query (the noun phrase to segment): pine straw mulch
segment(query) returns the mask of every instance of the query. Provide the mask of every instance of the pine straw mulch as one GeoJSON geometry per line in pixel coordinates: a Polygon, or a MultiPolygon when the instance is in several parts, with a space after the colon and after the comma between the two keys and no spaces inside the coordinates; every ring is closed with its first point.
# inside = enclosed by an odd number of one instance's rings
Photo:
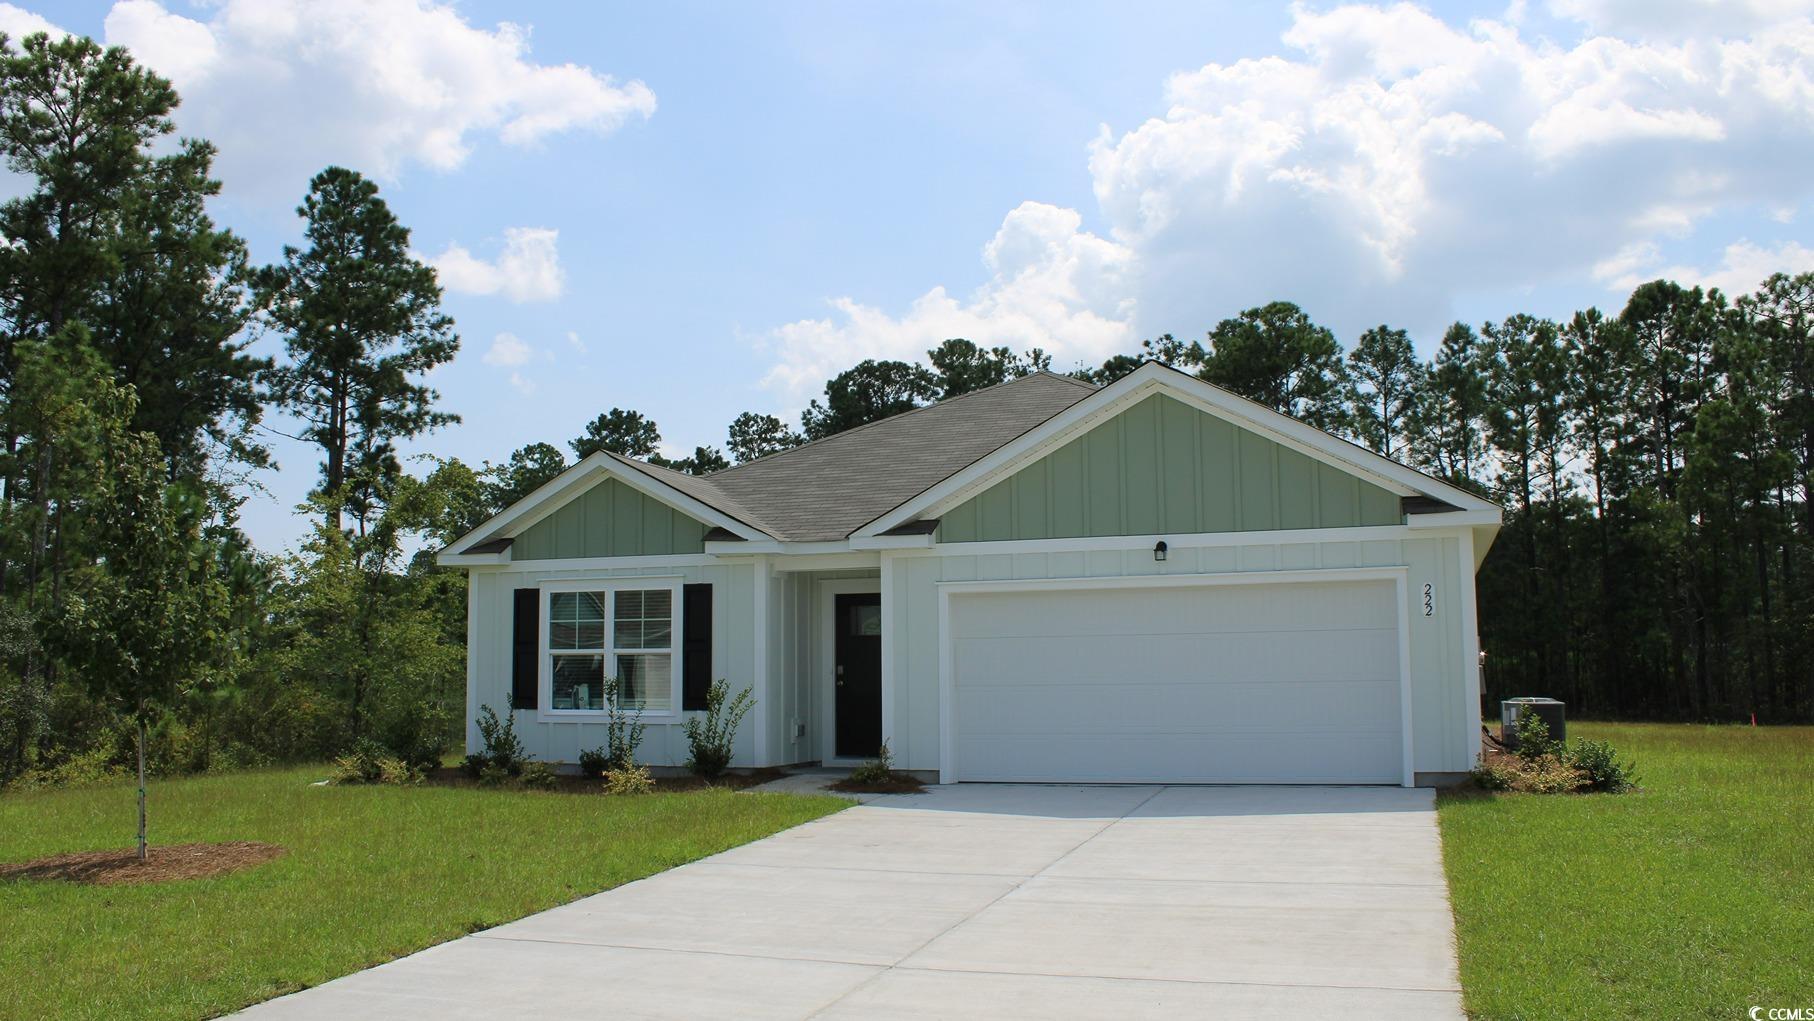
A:
{"type": "MultiPolygon", "coordinates": [[[[779,769],[766,768],[743,772],[734,772],[709,780],[691,775],[654,776],[656,793],[676,793],[716,787],[737,790],[762,784],[785,774],[779,769]]],[[[492,790],[519,791],[525,789],[514,780],[493,788],[487,788],[457,766],[441,766],[431,771],[424,782],[430,786],[492,790]]],[[[574,794],[605,794],[603,778],[563,773],[556,776],[554,792],[574,794]]]]}
{"type": "Polygon", "coordinates": [[[139,884],[214,877],[250,868],[281,856],[286,850],[280,846],[254,841],[149,846],[146,861],[138,861],[135,848],[60,854],[21,863],[0,864],[0,881],[21,879],[56,880],[95,885],[139,884]]]}
{"type": "Polygon", "coordinates": [[[922,793],[925,786],[923,782],[909,774],[894,771],[887,781],[863,783],[855,782],[849,779],[844,779],[828,785],[831,790],[849,793],[901,794],[913,794],[922,793]]]}

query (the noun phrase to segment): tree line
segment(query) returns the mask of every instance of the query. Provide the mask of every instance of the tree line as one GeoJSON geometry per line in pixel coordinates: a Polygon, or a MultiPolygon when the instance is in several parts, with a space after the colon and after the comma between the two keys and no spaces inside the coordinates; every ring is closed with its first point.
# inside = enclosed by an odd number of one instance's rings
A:
{"type": "MultiPolygon", "coordinates": [[[[1052,366],[1049,355],[949,338],[918,361],[866,360],[831,378],[795,424],[751,410],[729,422],[725,443],[666,460],[656,423],[633,409],[609,408],[566,445],[529,444],[493,465],[438,458],[413,471],[398,446],[457,421],[424,380],[460,347],[432,269],[409,255],[409,235],[370,180],[345,167],[322,170],[302,198],[303,239],[270,265],[254,265],[241,238],[209,217],[214,147],[174,135],[175,90],[120,49],[37,35],[0,43],[0,153],[26,190],[0,206],[0,731],[0,781],[52,782],[130,765],[144,747],[152,771],[196,770],[329,757],[370,741],[414,762],[439,756],[461,733],[466,587],[430,553],[600,448],[702,475],[1052,366]],[[258,551],[238,527],[238,513],[281,428],[313,448],[319,476],[304,508],[311,532],[295,552],[258,551]],[[260,335],[282,341],[274,358],[253,353],[260,335]]],[[[1775,276],[1739,299],[1659,280],[1636,289],[1616,315],[1591,309],[1560,322],[1527,315],[1447,329],[1429,360],[1420,359],[1406,331],[1380,325],[1347,348],[1297,306],[1280,301],[1240,312],[1191,341],[1166,335],[1073,374],[1103,384],[1154,358],[1503,503],[1508,522],[1480,575],[1482,636],[1492,694],[1550,693],[1593,715],[1783,720],[1813,717],[1814,599],[1806,582],[1814,533],[1814,275],[1775,276]]]]}

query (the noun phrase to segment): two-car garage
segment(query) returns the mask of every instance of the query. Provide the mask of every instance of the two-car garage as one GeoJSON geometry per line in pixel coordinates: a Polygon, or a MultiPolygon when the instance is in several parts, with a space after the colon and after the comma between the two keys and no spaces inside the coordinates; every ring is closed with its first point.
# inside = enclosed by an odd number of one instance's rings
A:
{"type": "Polygon", "coordinates": [[[1179,576],[948,585],[944,590],[947,776],[968,781],[1281,783],[1409,783],[1402,571],[1348,570],[1192,577],[1179,576]]]}

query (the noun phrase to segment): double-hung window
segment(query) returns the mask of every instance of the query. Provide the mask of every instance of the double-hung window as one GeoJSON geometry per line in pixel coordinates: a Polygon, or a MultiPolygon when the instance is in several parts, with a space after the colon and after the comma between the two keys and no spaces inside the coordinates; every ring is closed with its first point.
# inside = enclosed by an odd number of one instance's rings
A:
{"type": "Polygon", "coordinates": [[[620,707],[659,714],[671,713],[675,704],[674,681],[675,586],[642,582],[581,587],[571,582],[546,592],[546,659],[550,688],[547,704],[555,712],[604,711],[606,678],[617,678],[620,707]]]}

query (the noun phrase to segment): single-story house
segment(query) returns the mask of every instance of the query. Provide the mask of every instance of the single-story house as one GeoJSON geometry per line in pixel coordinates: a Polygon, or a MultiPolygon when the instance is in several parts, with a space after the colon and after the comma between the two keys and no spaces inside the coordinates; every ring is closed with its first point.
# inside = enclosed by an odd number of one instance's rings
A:
{"type": "Polygon", "coordinates": [[[683,721],[700,709],[713,679],[753,689],[756,703],[737,736],[735,765],[857,764],[888,743],[898,767],[949,781],[1424,784],[1444,782],[1474,766],[1481,740],[1475,573],[1502,521],[1498,505],[1171,368],[1151,362],[1106,387],[1043,371],[697,478],[600,451],[445,548],[439,562],[469,571],[467,718],[484,705],[512,713],[531,756],[566,763],[604,742],[602,679],[617,676],[649,725],[641,759],[659,767],[687,761],[683,721]]]}

